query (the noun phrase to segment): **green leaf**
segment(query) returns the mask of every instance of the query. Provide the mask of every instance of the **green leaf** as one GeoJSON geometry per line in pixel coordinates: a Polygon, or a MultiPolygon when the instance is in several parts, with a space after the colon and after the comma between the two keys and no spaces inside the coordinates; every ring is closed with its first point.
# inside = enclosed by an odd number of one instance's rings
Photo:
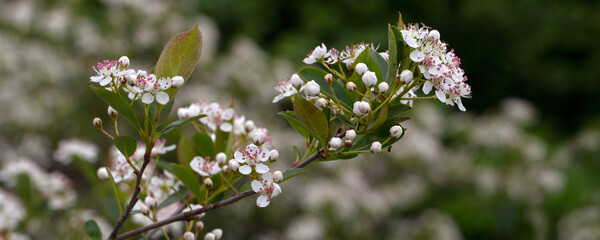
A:
{"type": "Polygon", "coordinates": [[[193,146],[183,137],[182,137],[179,142],[177,148],[177,155],[179,163],[183,165],[189,165],[189,163],[196,155],[196,153],[193,146]]]}
{"type": "Polygon", "coordinates": [[[93,220],[87,220],[85,224],[85,229],[87,234],[91,239],[98,240],[102,239],[102,234],[100,229],[97,223],[93,220]]]}
{"type": "Polygon", "coordinates": [[[160,160],[160,158],[157,162],[157,166],[164,170],[171,172],[173,171],[172,169],[171,162],[166,161],[164,160],[160,160]]]}
{"type": "Polygon", "coordinates": [[[303,79],[308,81],[313,80],[318,83],[322,90],[324,90],[329,96],[333,97],[334,92],[335,95],[343,106],[348,109],[352,109],[353,101],[345,87],[345,85],[342,85],[339,80],[336,79],[332,84],[332,86],[330,87],[324,80],[324,76],[328,73],[323,70],[316,68],[307,67],[309,68],[304,68],[299,71],[298,75],[303,79]],[[334,88],[332,94],[331,88],[334,88]]]}
{"type": "Polygon", "coordinates": [[[387,122],[395,122],[396,124],[405,120],[409,118],[404,116],[403,116],[407,111],[411,109],[408,105],[403,104],[399,102],[395,102],[397,103],[390,104],[389,107],[388,113],[387,122]]]}
{"type": "Polygon", "coordinates": [[[128,158],[134,154],[136,150],[137,146],[137,144],[136,139],[130,136],[118,136],[113,139],[115,145],[120,152],[127,158],[128,158]]]}
{"type": "MultiPolygon", "coordinates": [[[[387,62],[375,51],[369,47],[368,50],[364,50],[356,59],[354,63],[354,66],[359,63],[365,63],[370,71],[375,73],[378,80],[378,83],[385,80],[383,77],[387,75],[382,75],[382,69],[380,68],[380,64],[385,65],[386,71],[387,74],[387,62]],[[379,63],[376,61],[384,61],[379,63]]],[[[357,86],[357,91],[364,92],[365,88],[364,89],[364,84],[362,81],[362,77],[358,76],[355,71],[352,75],[356,75],[356,79],[352,79],[357,86]]]]}
{"type": "MultiPolygon", "coordinates": [[[[159,58],[154,68],[154,73],[157,78],[179,76],[183,77],[186,82],[194,69],[199,58],[200,58],[202,45],[202,35],[198,28],[197,24],[192,30],[179,33],[174,36],[168,41],[159,58]]],[[[174,88],[167,91],[170,96],[174,96],[181,88],[177,89],[174,88]]]]}
{"type": "Polygon", "coordinates": [[[309,129],[314,133],[314,137],[319,140],[325,148],[327,144],[327,139],[329,131],[328,125],[328,121],[325,115],[312,103],[305,99],[301,97],[296,97],[293,102],[293,108],[296,115],[301,122],[309,129]]]}
{"type": "Polygon", "coordinates": [[[143,133],[142,132],[141,126],[133,110],[125,98],[118,94],[103,88],[98,87],[90,86],[90,89],[105,102],[110,106],[114,108],[116,111],[133,125],[139,133],[143,133]]]}
{"type": "Polygon", "coordinates": [[[386,102],[379,110],[378,117],[374,120],[372,125],[371,128],[377,128],[385,123],[388,116],[388,105],[386,102]]]}
{"type": "Polygon", "coordinates": [[[195,146],[196,151],[200,156],[207,157],[211,157],[211,159],[214,159],[214,155],[215,155],[213,143],[212,139],[208,134],[204,133],[197,133],[192,136],[192,141],[194,148],[195,146]]]}
{"type": "Polygon", "coordinates": [[[198,180],[195,176],[192,170],[190,170],[190,167],[173,163],[171,165],[172,169],[172,173],[179,178],[182,182],[193,194],[196,198],[197,199],[203,199],[203,195],[201,193],[201,186],[198,180]]]}
{"type": "Polygon", "coordinates": [[[304,137],[308,139],[311,135],[310,130],[302,123],[294,113],[295,112],[288,111],[284,112],[281,112],[277,114],[279,115],[286,119],[291,126],[299,133],[304,137]]]}
{"type": "Polygon", "coordinates": [[[354,126],[354,122],[353,124],[345,115],[339,114],[335,114],[335,117],[342,122],[345,123],[350,126],[354,126]]]}
{"type": "Polygon", "coordinates": [[[305,169],[301,168],[296,168],[287,171],[283,173],[283,180],[280,182],[283,182],[293,177],[303,173],[304,171],[305,173],[305,169]]]}
{"type": "Polygon", "coordinates": [[[186,189],[184,189],[178,193],[177,192],[170,195],[164,200],[160,203],[158,204],[157,208],[160,209],[161,209],[174,203],[178,201],[179,200],[186,200],[180,198],[180,195],[184,196],[188,195],[189,191],[186,189]]]}
{"type": "Polygon", "coordinates": [[[113,189],[115,196],[116,201],[118,206],[119,211],[119,215],[123,213],[123,209],[122,204],[120,200],[118,187],[117,186],[113,176],[112,175],[111,171],[107,169],[107,173],[113,189]]]}
{"type": "Polygon", "coordinates": [[[158,118],[156,122],[158,125],[162,123],[168,116],[168,115],[171,111],[174,104],[174,99],[170,101],[165,105],[163,107],[160,111],[158,118]]]}
{"type": "Polygon", "coordinates": [[[248,182],[244,184],[240,190],[240,192],[245,192],[249,190],[251,190],[251,182],[248,182]]]}
{"type": "Polygon", "coordinates": [[[374,61],[377,65],[380,72],[379,71],[379,75],[376,74],[378,78],[379,82],[387,81],[386,80],[386,79],[388,72],[388,63],[381,55],[371,48],[367,48],[369,49],[369,55],[374,61]]]}
{"type": "Polygon", "coordinates": [[[389,48],[388,55],[389,53],[388,67],[388,71],[387,75],[386,82],[391,83],[393,82],[396,76],[399,62],[402,58],[404,48],[402,35],[397,27],[388,24],[388,44],[389,48]]]}
{"type": "Polygon", "coordinates": [[[160,132],[161,135],[167,134],[169,132],[182,125],[201,118],[206,117],[206,115],[204,114],[200,114],[200,115],[184,119],[176,120],[178,121],[173,122],[162,129],[160,132]]]}

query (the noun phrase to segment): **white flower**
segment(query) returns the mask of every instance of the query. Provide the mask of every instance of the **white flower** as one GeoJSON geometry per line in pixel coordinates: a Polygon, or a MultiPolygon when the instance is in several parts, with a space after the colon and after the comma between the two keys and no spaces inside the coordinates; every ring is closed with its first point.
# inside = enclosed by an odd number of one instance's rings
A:
{"type": "Polygon", "coordinates": [[[200,122],[206,125],[213,132],[217,130],[217,128],[224,132],[232,132],[233,126],[229,121],[233,118],[234,114],[234,109],[230,108],[225,109],[217,103],[211,103],[206,109],[207,117],[201,118],[200,122]]]}
{"type": "Polygon", "coordinates": [[[355,72],[359,75],[361,76],[368,71],[368,68],[366,64],[362,63],[357,63],[359,64],[356,64],[355,68],[355,72]]]}
{"type": "Polygon", "coordinates": [[[374,142],[373,142],[370,148],[370,151],[375,154],[380,152],[382,148],[382,146],[380,142],[376,141],[374,142]]]}
{"type": "Polygon", "coordinates": [[[269,167],[262,163],[269,160],[269,153],[266,151],[260,151],[259,147],[253,144],[247,146],[243,152],[237,151],[233,154],[235,159],[241,166],[239,168],[240,173],[247,175],[251,173],[253,168],[256,172],[261,174],[269,171],[269,167]],[[246,164],[242,166],[241,164],[246,164]]]}
{"type": "Polygon", "coordinates": [[[156,98],[157,103],[164,105],[169,102],[169,95],[163,90],[166,90],[170,88],[172,84],[172,80],[169,78],[159,78],[150,89],[146,90],[146,91],[142,96],[142,102],[146,104],[151,104],[156,98]]]}
{"type": "Polygon", "coordinates": [[[291,80],[283,80],[285,81],[278,82],[274,88],[280,93],[273,99],[273,103],[275,103],[279,101],[284,98],[291,96],[297,93],[297,89],[293,86],[291,80]]]}
{"type": "Polygon", "coordinates": [[[216,161],[208,161],[201,157],[197,156],[195,157],[194,157],[190,163],[191,168],[196,172],[202,176],[205,177],[219,173],[221,169],[216,161]]]}
{"type": "Polygon", "coordinates": [[[300,78],[298,74],[293,74],[290,80],[291,84],[294,88],[298,88],[302,86],[304,83],[304,81],[300,78]]]}
{"type": "Polygon", "coordinates": [[[86,141],[74,139],[70,139],[68,140],[61,140],[58,145],[58,149],[53,154],[55,160],[64,165],[70,164],[74,160],[72,159],[76,157],[80,159],[94,164],[97,160],[98,154],[98,148],[91,143],[86,141]]]}
{"type": "MultiPolygon", "coordinates": [[[[130,70],[125,69],[127,66],[120,64],[126,62],[122,61],[124,62],[114,60],[110,61],[111,60],[105,60],[102,62],[98,62],[96,67],[94,65],[93,70],[99,75],[90,77],[91,82],[99,83],[100,86],[106,86],[110,84],[114,85],[115,87],[120,85],[121,81],[124,82],[126,75],[130,73],[130,70]]],[[[128,66],[128,59],[127,64],[128,66]]]]}
{"type": "Polygon", "coordinates": [[[390,128],[390,136],[393,138],[399,138],[402,134],[403,132],[403,128],[401,126],[395,125],[390,128]]]}
{"type": "Polygon", "coordinates": [[[24,208],[19,199],[7,192],[0,188],[0,232],[10,231],[15,229],[21,221],[25,218],[27,213],[24,208]]]}
{"type": "Polygon", "coordinates": [[[342,145],[342,141],[341,139],[337,137],[333,137],[333,139],[332,137],[329,143],[330,149],[330,150],[334,150],[339,149],[342,145]]]}
{"type": "Polygon", "coordinates": [[[368,71],[362,75],[362,80],[366,87],[370,88],[376,85],[377,83],[377,78],[375,73],[370,71],[368,71]]]}
{"type": "Polygon", "coordinates": [[[248,133],[246,131],[245,125],[244,127],[246,121],[245,116],[242,115],[242,116],[235,115],[234,117],[233,130],[235,136],[237,136],[248,133]]]}
{"type": "Polygon", "coordinates": [[[176,147],[176,145],[174,144],[168,146],[164,146],[166,145],[166,139],[157,139],[154,144],[151,154],[153,156],[161,155],[165,154],[170,151],[174,150],[176,147]]]}
{"type": "Polygon", "coordinates": [[[269,205],[270,199],[278,195],[282,192],[280,186],[276,183],[273,182],[273,176],[269,171],[261,175],[260,181],[254,180],[251,183],[252,188],[256,193],[261,195],[257,199],[257,205],[260,207],[265,207],[269,205]]]}
{"type": "Polygon", "coordinates": [[[370,106],[368,102],[362,101],[358,101],[353,104],[353,111],[356,116],[361,117],[367,114],[370,110],[370,106]]]}
{"type": "Polygon", "coordinates": [[[382,94],[387,92],[389,88],[389,85],[385,82],[381,82],[378,86],[378,92],[382,94]]]}
{"type": "Polygon", "coordinates": [[[323,59],[325,56],[327,52],[326,46],[323,43],[321,46],[317,46],[312,52],[307,55],[307,58],[306,58],[302,61],[306,64],[312,64],[317,62],[317,60],[323,59]]]}
{"type": "Polygon", "coordinates": [[[313,80],[312,80],[309,82],[300,89],[303,90],[304,90],[305,94],[310,97],[315,96],[320,93],[320,86],[313,80]]]}

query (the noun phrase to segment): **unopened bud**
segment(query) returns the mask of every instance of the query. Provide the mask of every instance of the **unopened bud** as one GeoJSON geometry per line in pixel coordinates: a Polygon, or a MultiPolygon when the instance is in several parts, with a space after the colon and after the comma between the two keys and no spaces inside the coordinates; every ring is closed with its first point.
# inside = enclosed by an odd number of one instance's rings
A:
{"type": "Polygon", "coordinates": [[[102,121],[101,119],[96,117],[96,118],[93,119],[93,125],[98,128],[102,128],[102,121]]]}
{"type": "Polygon", "coordinates": [[[256,126],[252,120],[247,120],[249,121],[246,121],[244,125],[246,132],[251,132],[255,130],[256,128],[256,126]]]}
{"type": "Polygon", "coordinates": [[[361,117],[367,114],[370,110],[370,106],[368,102],[362,101],[358,101],[354,103],[353,108],[353,112],[359,117],[361,117]]]}
{"type": "Polygon", "coordinates": [[[230,171],[229,167],[226,165],[222,167],[222,171],[224,174],[228,174],[230,171]]]}
{"type": "Polygon", "coordinates": [[[278,150],[274,149],[272,151],[271,149],[270,156],[269,160],[273,162],[275,161],[279,158],[279,154],[278,150]]]}
{"type": "Polygon", "coordinates": [[[204,186],[208,189],[212,188],[213,184],[212,180],[209,178],[205,178],[203,184],[204,182],[204,186]]]}
{"type": "Polygon", "coordinates": [[[201,221],[197,221],[195,224],[195,228],[197,232],[199,232],[203,230],[204,226],[203,222],[201,221]]]}
{"type": "Polygon", "coordinates": [[[429,32],[428,37],[429,39],[436,40],[440,39],[440,35],[439,31],[435,30],[433,30],[429,32]]]}
{"type": "Polygon", "coordinates": [[[371,153],[377,154],[377,153],[381,152],[381,150],[382,146],[380,142],[376,141],[374,142],[373,142],[370,148],[371,153]]]}
{"type": "Polygon", "coordinates": [[[352,70],[353,69],[354,61],[347,61],[346,63],[346,67],[350,70],[352,70]]]}
{"type": "Polygon", "coordinates": [[[254,144],[258,146],[262,145],[265,141],[267,136],[265,130],[263,129],[257,129],[253,136],[252,135],[252,140],[254,144]]]}
{"type": "Polygon", "coordinates": [[[114,118],[118,117],[118,112],[110,106],[109,106],[107,110],[108,115],[112,118],[114,119],[114,118]]]}
{"type": "Polygon", "coordinates": [[[183,236],[183,239],[186,240],[195,240],[195,236],[194,233],[187,231],[189,232],[185,232],[183,236]]]}
{"type": "Polygon", "coordinates": [[[229,160],[228,164],[229,168],[233,171],[237,171],[240,166],[238,162],[236,160],[232,159],[230,160],[229,160]]]}
{"type": "Polygon", "coordinates": [[[377,83],[377,78],[375,72],[368,71],[362,75],[362,80],[366,87],[369,88],[370,88],[376,85],[377,83]]]}
{"type": "Polygon", "coordinates": [[[324,79],[326,83],[331,84],[333,81],[333,75],[331,73],[327,73],[324,78],[324,79]]]}
{"type": "Polygon", "coordinates": [[[327,107],[327,100],[326,100],[323,98],[319,98],[316,103],[316,106],[321,110],[327,107]]]}
{"type": "Polygon", "coordinates": [[[102,167],[97,170],[97,175],[100,180],[104,180],[108,179],[108,171],[106,167],[102,167]]]}
{"type": "Polygon", "coordinates": [[[313,80],[309,81],[304,87],[304,92],[305,92],[307,96],[316,96],[320,91],[320,86],[313,80]]]}
{"type": "Polygon", "coordinates": [[[217,163],[220,164],[220,165],[225,163],[227,159],[227,157],[225,153],[223,152],[221,152],[217,154],[215,158],[216,158],[217,163]]]}
{"type": "Polygon", "coordinates": [[[283,180],[283,175],[281,171],[275,171],[273,174],[273,178],[275,182],[279,182],[283,180]]]}
{"type": "Polygon", "coordinates": [[[355,71],[358,75],[363,76],[363,74],[367,72],[368,70],[368,68],[366,64],[362,63],[357,63],[355,67],[355,71]]]}
{"type": "Polygon", "coordinates": [[[293,74],[290,80],[293,87],[296,88],[300,88],[304,83],[304,82],[297,74],[293,74]]]}
{"type": "Polygon", "coordinates": [[[151,208],[155,208],[157,206],[157,202],[155,198],[148,196],[147,196],[144,201],[145,204],[151,208]]]}
{"type": "Polygon", "coordinates": [[[345,139],[352,140],[356,137],[356,133],[354,129],[350,129],[345,132],[345,139]]]}
{"type": "Polygon", "coordinates": [[[223,234],[223,230],[219,228],[214,229],[213,231],[210,231],[216,236],[214,237],[218,240],[219,238],[220,240],[223,234]]]}
{"type": "Polygon", "coordinates": [[[403,70],[400,75],[400,81],[405,84],[410,83],[413,79],[413,72],[409,70],[403,70]]]}
{"type": "Polygon", "coordinates": [[[206,234],[204,238],[204,240],[214,240],[216,239],[215,235],[211,232],[210,232],[206,234]]]}
{"type": "Polygon", "coordinates": [[[351,92],[354,92],[355,91],[357,87],[355,83],[353,82],[348,82],[346,85],[347,90],[351,92]]]}
{"type": "Polygon", "coordinates": [[[399,138],[402,134],[403,132],[403,128],[401,126],[395,125],[390,128],[390,136],[393,138],[399,138]]]}
{"type": "Polygon", "coordinates": [[[382,94],[387,92],[389,88],[389,85],[385,82],[381,82],[378,86],[378,92],[382,94]]]}
{"type": "Polygon", "coordinates": [[[352,140],[348,139],[344,140],[344,146],[347,148],[351,147],[353,145],[352,140]]]}
{"type": "Polygon", "coordinates": [[[125,68],[129,66],[130,62],[129,58],[127,56],[123,56],[118,60],[118,64],[123,67],[125,68]]]}
{"type": "Polygon", "coordinates": [[[140,208],[140,212],[145,215],[149,215],[150,214],[150,210],[145,204],[141,204],[140,208]]]}
{"type": "Polygon", "coordinates": [[[342,141],[341,139],[337,137],[333,137],[333,139],[332,137],[329,143],[330,149],[331,149],[335,150],[340,148],[342,145],[342,141]]]}
{"type": "Polygon", "coordinates": [[[181,88],[183,86],[184,82],[184,81],[183,77],[179,76],[176,76],[172,78],[172,86],[175,88],[181,88]]]}
{"type": "Polygon", "coordinates": [[[134,86],[137,85],[137,75],[135,74],[130,74],[125,78],[127,78],[127,82],[130,86],[134,86]]]}

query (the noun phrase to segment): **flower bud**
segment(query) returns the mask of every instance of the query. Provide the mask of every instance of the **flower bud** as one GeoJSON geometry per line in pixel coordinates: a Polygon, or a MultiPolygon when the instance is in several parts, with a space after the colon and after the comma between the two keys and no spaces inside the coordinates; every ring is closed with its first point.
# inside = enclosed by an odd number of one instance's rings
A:
{"type": "Polygon", "coordinates": [[[278,150],[274,149],[275,150],[271,150],[270,155],[270,161],[274,161],[273,162],[277,160],[279,158],[279,154],[278,150]]]}
{"type": "Polygon", "coordinates": [[[290,80],[292,85],[294,88],[298,88],[302,86],[304,83],[304,82],[297,74],[293,74],[290,80]]]}
{"type": "Polygon", "coordinates": [[[205,178],[203,182],[205,187],[208,189],[212,188],[213,184],[212,180],[209,178],[205,178]]]}
{"type": "Polygon", "coordinates": [[[148,196],[147,196],[144,201],[145,204],[151,208],[155,208],[157,206],[157,202],[155,198],[148,196]]]}
{"type": "Polygon", "coordinates": [[[102,121],[101,119],[96,117],[96,118],[93,119],[93,125],[98,128],[102,128],[102,121]]]}
{"type": "Polygon", "coordinates": [[[399,138],[402,134],[403,132],[403,128],[401,126],[395,125],[390,128],[390,136],[393,138],[399,138]]]}
{"type": "Polygon", "coordinates": [[[356,133],[354,129],[350,129],[345,132],[345,139],[352,140],[356,137],[356,133]]]}
{"type": "Polygon", "coordinates": [[[348,82],[346,85],[347,90],[351,92],[354,92],[355,91],[357,87],[355,83],[353,82],[348,82]]]}
{"type": "Polygon", "coordinates": [[[172,78],[172,86],[175,88],[181,88],[183,86],[184,82],[184,81],[183,77],[179,76],[176,76],[172,78]]]}
{"type": "Polygon", "coordinates": [[[187,231],[189,232],[185,232],[183,236],[183,239],[186,240],[195,240],[195,236],[194,233],[187,231]]]}
{"type": "Polygon", "coordinates": [[[226,162],[227,158],[226,154],[223,152],[221,152],[217,154],[215,158],[219,165],[220,164],[224,164],[226,162]]]}
{"type": "Polygon", "coordinates": [[[435,30],[433,30],[429,32],[428,37],[430,39],[434,40],[438,40],[440,39],[440,35],[439,31],[435,30]]]}
{"type": "Polygon", "coordinates": [[[146,205],[142,204],[141,204],[140,208],[140,212],[145,215],[149,215],[150,214],[150,210],[146,205]]]}
{"type": "Polygon", "coordinates": [[[108,115],[112,118],[114,119],[114,118],[118,117],[118,112],[110,106],[109,106],[107,110],[108,115]]]}
{"type": "Polygon", "coordinates": [[[321,110],[327,107],[327,100],[326,100],[323,98],[319,98],[316,103],[316,106],[321,110]]]}
{"type": "Polygon", "coordinates": [[[267,136],[266,137],[266,133],[264,129],[257,129],[252,137],[252,140],[254,144],[258,146],[262,145],[265,141],[267,136]]]}
{"type": "Polygon", "coordinates": [[[382,94],[387,92],[389,88],[389,85],[385,82],[381,82],[378,86],[378,92],[382,94]]]}
{"type": "Polygon", "coordinates": [[[214,229],[213,231],[210,231],[216,236],[214,237],[218,240],[219,238],[220,240],[223,234],[223,230],[219,228],[214,229]]]}
{"type": "Polygon", "coordinates": [[[195,224],[195,228],[197,232],[199,232],[203,230],[204,226],[203,222],[201,221],[197,221],[195,224]]]}
{"type": "Polygon", "coordinates": [[[366,64],[362,63],[357,63],[355,67],[355,71],[358,75],[363,76],[368,70],[368,68],[366,64]]]}
{"type": "Polygon", "coordinates": [[[256,128],[256,126],[252,120],[247,120],[249,121],[246,121],[244,125],[246,132],[251,132],[255,130],[256,128]]]}
{"type": "Polygon", "coordinates": [[[229,160],[228,164],[229,168],[233,171],[237,171],[240,166],[238,162],[236,160],[232,159],[230,160],[229,160]]]}
{"type": "Polygon", "coordinates": [[[370,106],[368,102],[362,101],[356,101],[353,106],[353,113],[359,117],[361,117],[367,114],[370,110],[370,106]]]}
{"type": "Polygon", "coordinates": [[[309,81],[304,87],[304,92],[305,92],[307,96],[316,96],[320,91],[320,86],[313,80],[309,81]]]}
{"type": "Polygon", "coordinates": [[[324,78],[325,82],[329,84],[331,84],[333,81],[333,77],[331,73],[327,73],[324,78]]]}
{"type": "Polygon", "coordinates": [[[104,180],[108,179],[108,171],[106,167],[102,167],[97,170],[97,175],[100,180],[104,180]]]}
{"type": "Polygon", "coordinates": [[[347,139],[345,140],[344,141],[344,147],[349,148],[350,146],[351,148],[353,144],[352,141],[353,140],[347,139]]]}
{"type": "Polygon", "coordinates": [[[329,143],[330,149],[334,150],[339,149],[342,145],[342,141],[341,139],[337,137],[333,137],[333,139],[332,137],[329,143]]]}
{"type": "Polygon", "coordinates": [[[411,82],[413,79],[413,72],[412,72],[409,70],[403,70],[400,75],[400,78],[401,82],[406,84],[411,82]]]}
{"type": "Polygon", "coordinates": [[[118,64],[123,67],[125,68],[129,66],[130,62],[129,58],[127,56],[123,56],[118,60],[118,64]]]}
{"type": "Polygon", "coordinates": [[[370,88],[376,85],[377,83],[377,78],[375,73],[370,71],[368,71],[362,76],[362,80],[366,87],[370,88]]]}
{"type": "Polygon", "coordinates": [[[210,232],[206,234],[204,238],[204,240],[215,240],[216,238],[214,234],[215,233],[210,232]]]}
{"type": "Polygon", "coordinates": [[[381,143],[377,141],[373,142],[370,148],[371,153],[377,154],[378,153],[381,151],[382,147],[381,143]]]}
{"type": "Polygon", "coordinates": [[[283,176],[281,171],[275,171],[273,174],[273,178],[275,182],[279,182],[283,180],[283,176]]]}
{"type": "Polygon", "coordinates": [[[228,174],[230,172],[230,168],[226,165],[221,168],[223,173],[226,174],[228,174]]]}
{"type": "Polygon", "coordinates": [[[127,78],[127,82],[130,86],[134,86],[137,85],[137,75],[135,74],[130,74],[125,78],[127,78]]]}
{"type": "Polygon", "coordinates": [[[346,67],[350,70],[352,70],[353,69],[354,61],[347,61],[346,63],[346,67]]]}

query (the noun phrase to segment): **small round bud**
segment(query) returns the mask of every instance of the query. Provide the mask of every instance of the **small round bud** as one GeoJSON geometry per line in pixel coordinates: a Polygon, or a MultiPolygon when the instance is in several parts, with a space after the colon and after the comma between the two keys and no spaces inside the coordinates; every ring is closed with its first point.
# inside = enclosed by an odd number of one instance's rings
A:
{"type": "Polygon", "coordinates": [[[210,232],[206,234],[204,238],[204,240],[214,240],[216,239],[215,235],[211,232],[210,232]]]}
{"type": "Polygon", "coordinates": [[[179,76],[176,76],[172,78],[172,86],[175,88],[181,88],[183,86],[184,82],[184,81],[183,77],[179,76]]]}
{"type": "Polygon", "coordinates": [[[355,71],[358,75],[363,76],[368,70],[368,68],[366,64],[362,63],[357,63],[355,67],[355,71]]]}
{"type": "Polygon", "coordinates": [[[203,230],[204,226],[203,222],[202,221],[198,221],[195,223],[195,227],[196,231],[198,231],[199,232],[203,230]]]}
{"type": "Polygon", "coordinates": [[[123,67],[125,68],[129,66],[130,62],[129,58],[127,56],[123,56],[118,60],[118,64],[123,67]]]}
{"type": "Polygon", "coordinates": [[[262,145],[265,141],[267,136],[266,131],[263,129],[257,129],[253,135],[252,138],[253,143],[258,146],[262,145]]]}
{"type": "Polygon", "coordinates": [[[256,126],[252,120],[247,120],[249,121],[246,121],[244,125],[245,129],[247,132],[251,132],[255,130],[256,128],[256,126]]]}
{"type": "Polygon", "coordinates": [[[378,86],[378,92],[382,94],[387,92],[389,88],[389,85],[385,82],[381,82],[378,86]]]}
{"type": "Polygon", "coordinates": [[[102,121],[101,119],[96,117],[96,118],[93,119],[93,125],[98,128],[102,128],[102,121]]]}
{"type": "Polygon", "coordinates": [[[157,202],[155,198],[148,196],[147,196],[144,201],[145,204],[151,208],[155,208],[157,206],[157,202]]]}
{"type": "Polygon", "coordinates": [[[274,149],[272,151],[271,149],[270,156],[270,161],[274,161],[273,162],[277,160],[279,158],[279,154],[278,150],[274,149]]]}
{"type": "Polygon", "coordinates": [[[281,171],[275,171],[273,174],[273,178],[275,182],[279,182],[283,180],[283,176],[281,171]]]}
{"type": "Polygon", "coordinates": [[[390,129],[390,136],[393,138],[398,138],[402,135],[403,131],[403,128],[401,126],[395,125],[397,126],[392,126],[390,129]]]}
{"type": "Polygon", "coordinates": [[[309,81],[304,87],[304,92],[305,92],[307,96],[316,96],[320,91],[320,86],[313,80],[309,81]]]}
{"type": "Polygon", "coordinates": [[[349,140],[353,140],[356,136],[356,133],[354,129],[350,129],[346,131],[345,134],[344,138],[349,140]]]}
{"type": "Polygon", "coordinates": [[[300,88],[304,83],[304,82],[297,74],[293,74],[290,80],[293,87],[296,88],[300,88]]]}
{"type": "Polygon", "coordinates": [[[373,142],[370,148],[371,153],[377,154],[378,153],[381,151],[382,147],[381,143],[377,141],[373,142]]]}
{"type": "Polygon", "coordinates": [[[183,236],[183,239],[186,240],[195,240],[195,236],[194,233],[187,231],[189,232],[185,232],[183,236]]]}
{"type": "Polygon", "coordinates": [[[316,106],[321,110],[327,107],[327,100],[326,100],[323,98],[319,98],[316,103],[316,106]]]}
{"type": "Polygon", "coordinates": [[[401,82],[406,84],[411,82],[412,81],[414,76],[413,77],[413,72],[412,72],[409,70],[403,70],[400,75],[400,78],[401,82]]]}
{"type": "Polygon", "coordinates": [[[229,168],[233,171],[237,171],[240,166],[238,162],[236,160],[232,159],[230,160],[229,160],[228,164],[229,168]]]}
{"type": "Polygon", "coordinates": [[[135,74],[130,74],[125,78],[127,78],[127,82],[130,86],[134,86],[137,85],[137,75],[135,74]]]}
{"type": "Polygon", "coordinates": [[[362,80],[366,87],[370,88],[376,85],[377,83],[377,78],[375,73],[370,71],[368,71],[362,75],[362,80]]]}
{"type": "Polygon", "coordinates": [[[334,150],[339,149],[342,145],[342,141],[341,139],[337,137],[333,137],[333,139],[332,137],[329,143],[330,149],[334,150]]]}
{"type": "Polygon", "coordinates": [[[110,106],[109,106],[107,110],[108,115],[112,118],[114,119],[114,118],[118,117],[118,112],[110,106]]]}
{"type": "Polygon", "coordinates": [[[433,30],[429,32],[428,37],[430,39],[434,40],[438,40],[440,39],[440,35],[439,31],[435,30],[433,30]]]}
{"type": "Polygon", "coordinates": [[[140,212],[145,215],[149,215],[150,214],[150,210],[145,204],[141,204],[140,208],[140,212]]]}
{"type": "Polygon", "coordinates": [[[109,175],[108,177],[108,171],[106,167],[102,167],[97,170],[97,175],[100,180],[104,180],[108,179],[109,175]]]}
{"type": "Polygon", "coordinates": [[[214,229],[213,231],[211,231],[215,236],[216,239],[221,239],[223,234],[223,230],[219,228],[214,229]]]}
{"type": "Polygon", "coordinates": [[[227,157],[225,153],[223,152],[221,152],[217,154],[215,158],[218,163],[219,164],[223,164],[227,161],[227,157]]]}
{"type": "Polygon", "coordinates": [[[362,101],[356,101],[353,106],[353,113],[359,117],[361,117],[367,114],[370,110],[370,106],[368,102],[362,101]]]}
{"type": "Polygon", "coordinates": [[[346,67],[350,70],[352,70],[353,69],[354,61],[347,61],[346,63],[346,67]]]}
{"type": "Polygon", "coordinates": [[[213,184],[212,180],[209,178],[205,178],[203,182],[205,187],[208,189],[212,188],[213,184]]]}
{"type": "Polygon", "coordinates": [[[348,82],[346,85],[347,90],[351,92],[354,92],[355,91],[357,87],[355,83],[353,82],[348,82]]]}
{"type": "Polygon", "coordinates": [[[181,119],[188,118],[189,116],[189,109],[185,108],[179,108],[177,111],[178,118],[181,119]]]}
{"type": "Polygon", "coordinates": [[[230,168],[226,165],[221,168],[223,173],[226,174],[228,174],[230,172],[230,168]]]}
{"type": "Polygon", "coordinates": [[[324,78],[324,79],[326,83],[331,84],[333,81],[333,75],[331,73],[327,73],[324,78]]]}
{"type": "Polygon", "coordinates": [[[348,148],[352,146],[353,145],[352,140],[348,139],[347,139],[345,140],[344,141],[344,147],[347,147],[348,148]]]}

